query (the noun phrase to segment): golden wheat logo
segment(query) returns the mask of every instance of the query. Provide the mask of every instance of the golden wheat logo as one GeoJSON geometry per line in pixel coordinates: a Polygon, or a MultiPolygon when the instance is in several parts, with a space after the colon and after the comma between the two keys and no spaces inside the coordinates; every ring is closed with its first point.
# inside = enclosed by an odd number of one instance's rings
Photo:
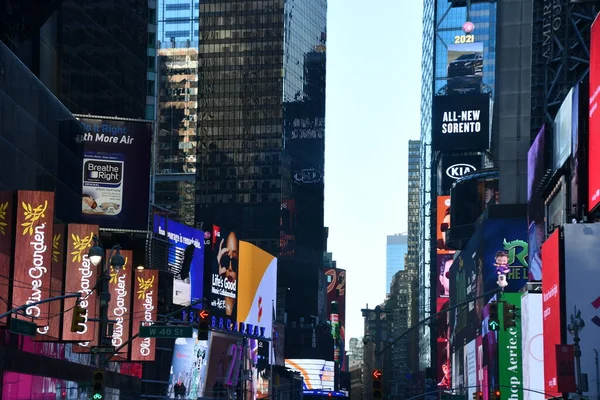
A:
{"type": "Polygon", "coordinates": [[[25,221],[21,225],[24,229],[22,234],[24,235],[28,234],[31,236],[33,233],[34,226],[40,218],[45,218],[45,213],[48,205],[48,201],[44,201],[44,206],[40,205],[34,208],[33,208],[31,204],[29,203],[22,202],[22,206],[24,210],[25,221]]]}
{"type": "Polygon", "coordinates": [[[0,203],[0,234],[5,235],[6,235],[6,233],[5,229],[7,225],[6,219],[6,215],[8,207],[8,201],[4,202],[6,203],[0,203]]]}
{"type": "Polygon", "coordinates": [[[146,295],[146,292],[150,289],[152,289],[154,281],[154,276],[152,276],[152,277],[148,279],[144,279],[141,277],[137,277],[138,283],[138,288],[137,292],[138,296],[138,299],[145,299],[146,295]]]}
{"type": "Polygon", "coordinates": [[[60,249],[59,249],[61,234],[56,234],[53,236],[52,251],[52,258],[54,262],[58,262],[58,259],[60,255],[60,249]]]}
{"type": "MultiPolygon", "coordinates": [[[[109,283],[113,283],[116,284],[117,282],[117,278],[119,274],[119,272],[115,271],[112,265],[110,267],[110,279],[109,283]]],[[[128,257],[126,257],[124,258],[125,262],[123,266],[121,271],[126,271],[126,269],[128,262],[128,257]]]]}
{"type": "Polygon", "coordinates": [[[81,262],[83,253],[89,248],[90,248],[93,240],[93,233],[90,233],[89,236],[85,236],[81,238],[78,235],[72,234],[71,235],[73,242],[74,251],[71,252],[72,258],[72,262],[81,262]]]}

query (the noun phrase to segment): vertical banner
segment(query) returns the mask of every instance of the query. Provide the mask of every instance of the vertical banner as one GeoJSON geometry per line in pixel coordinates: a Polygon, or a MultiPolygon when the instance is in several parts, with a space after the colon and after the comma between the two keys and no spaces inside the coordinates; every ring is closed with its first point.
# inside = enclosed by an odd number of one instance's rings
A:
{"type": "MultiPolygon", "coordinates": [[[[134,283],[133,304],[132,308],[133,314],[132,331],[131,333],[133,337],[139,333],[140,324],[150,325],[156,320],[157,314],[158,286],[158,270],[135,270],[134,275],[134,283]]],[[[138,337],[131,342],[131,361],[155,361],[155,351],[156,339],[150,338],[140,338],[138,337]]]]}
{"type": "MultiPolygon", "coordinates": [[[[118,348],[124,344],[130,337],[131,301],[131,291],[132,279],[131,274],[133,262],[133,252],[130,250],[121,250],[121,254],[126,262],[121,270],[117,272],[110,266],[110,272],[109,291],[111,295],[111,300],[109,304],[109,310],[108,315],[109,319],[118,321],[114,325],[112,340],[112,345],[118,348]]],[[[127,345],[114,357],[115,361],[126,361],[129,346],[127,345]]],[[[111,255],[111,251],[107,249],[106,256],[107,261],[111,255]]]]}
{"type": "MultiPolygon", "coordinates": [[[[18,191],[15,242],[14,271],[13,282],[12,304],[16,306],[31,304],[50,297],[50,280],[54,210],[54,193],[37,191],[18,191]]],[[[26,319],[37,318],[36,324],[44,326],[48,323],[44,320],[49,315],[49,303],[33,305],[25,309],[26,317],[13,314],[12,318],[26,319]]]]}
{"type": "MultiPolygon", "coordinates": [[[[11,253],[13,233],[14,203],[14,197],[12,192],[8,191],[0,191],[0,252],[10,257],[11,253]]],[[[4,274],[1,270],[0,274],[8,276],[8,274],[4,274]]],[[[7,296],[3,298],[9,298],[7,296]]]]}
{"type": "MultiPolygon", "coordinates": [[[[516,327],[510,327],[498,333],[499,380],[500,390],[506,392],[511,391],[503,397],[513,399],[523,399],[523,388],[522,384],[523,380],[522,361],[522,344],[521,321],[519,317],[516,317],[516,327]]],[[[521,307],[521,293],[504,293],[503,298],[506,302],[504,305],[509,304],[515,305],[518,309],[521,307]]]]}
{"type": "Polygon", "coordinates": [[[82,347],[89,347],[89,343],[95,339],[96,324],[87,320],[91,318],[98,318],[98,309],[97,294],[92,292],[98,277],[98,271],[99,267],[95,267],[88,258],[88,251],[93,245],[93,235],[98,235],[99,227],[96,225],[68,224],[65,284],[65,293],[81,292],[80,306],[87,310],[86,318],[86,322],[82,323],[84,329],[80,332],[71,332],[71,323],[73,315],[73,308],[76,304],[76,299],[70,298],[64,300],[64,311],[62,341],[78,341],[82,347]]]}
{"type": "MultiPolygon", "coordinates": [[[[59,296],[63,293],[62,288],[65,260],[65,231],[66,226],[63,224],[54,224],[52,247],[51,274],[50,289],[51,297],[59,296]]],[[[46,325],[38,329],[38,334],[32,339],[35,341],[59,341],[61,337],[62,317],[62,301],[54,301],[49,303],[49,310],[50,314],[46,325]]]]}

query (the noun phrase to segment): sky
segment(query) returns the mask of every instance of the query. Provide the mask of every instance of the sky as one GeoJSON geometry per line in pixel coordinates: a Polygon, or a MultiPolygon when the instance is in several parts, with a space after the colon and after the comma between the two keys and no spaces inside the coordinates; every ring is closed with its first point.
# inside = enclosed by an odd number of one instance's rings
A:
{"type": "Polygon", "coordinates": [[[418,139],[420,134],[420,81],[421,67],[422,1],[377,0],[372,2],[361,0],[328,0],[326,104],[325,213],[325,223],[329,228],[328,251],[332,252],[338,268],[347,269],[346,312],[346,340],[363,335],[361,308],[373,308],[385,300],[386,236],[407,231],[407,195],[408,141],[418,139]]]}

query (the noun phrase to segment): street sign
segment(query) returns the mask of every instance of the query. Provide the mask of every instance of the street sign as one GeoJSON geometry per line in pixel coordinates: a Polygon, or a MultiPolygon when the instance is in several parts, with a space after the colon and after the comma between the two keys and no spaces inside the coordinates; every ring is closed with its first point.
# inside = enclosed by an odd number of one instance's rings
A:
{"type": "Polygon", "coordinates": [[[488,322],[488,326],[489,330],[494,331],[498,331],[499,329],[499,325],[498,321],[492,320],[488,322]]]}
{"type": "Polygon", "coordinates": [[[14,318],[11,318],[9,326],[9,330],[13,333],[18,334],[29,336],[36,336],[37,324],[27,321],[14,318]]]}
{"type": "Polygon", "coordinates": [[[116,350],[115,346],[95,346],[91,347],[91,353],[96,354],[113,354],[117,351],[116,350]]]}
{"type": "Polygon", "coordinates": [[[175,326],[141,326],[139,332],[139,337],[160,338],[193,338],[193,327],[175,326]]]}

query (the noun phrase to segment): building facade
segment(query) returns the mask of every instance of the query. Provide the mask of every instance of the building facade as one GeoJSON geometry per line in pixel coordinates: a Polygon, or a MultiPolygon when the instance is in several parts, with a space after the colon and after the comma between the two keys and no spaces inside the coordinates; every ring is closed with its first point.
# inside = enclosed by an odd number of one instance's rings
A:
{"type": "Polygon", "coordinates": [[[403,271],[405,268],[405,258],[407,254],[408,248],[407,235],[403,233],[404,234],[389,235],[387,236],[386,255],[386,294],[389,295],[393,277],[398,271],[403,271]]]}

